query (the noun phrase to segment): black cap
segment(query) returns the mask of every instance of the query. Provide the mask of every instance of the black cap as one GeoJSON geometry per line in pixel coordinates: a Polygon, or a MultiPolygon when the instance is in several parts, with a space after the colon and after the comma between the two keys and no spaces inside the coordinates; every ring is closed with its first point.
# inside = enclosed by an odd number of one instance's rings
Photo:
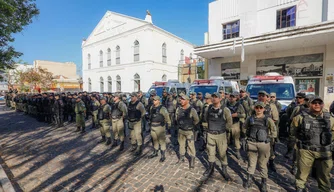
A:
{"type": "Polygon", "coordinates": [[[297,93],[297,96],[296,97],[306,98],[306,94],[302,92],[297,93]]]}

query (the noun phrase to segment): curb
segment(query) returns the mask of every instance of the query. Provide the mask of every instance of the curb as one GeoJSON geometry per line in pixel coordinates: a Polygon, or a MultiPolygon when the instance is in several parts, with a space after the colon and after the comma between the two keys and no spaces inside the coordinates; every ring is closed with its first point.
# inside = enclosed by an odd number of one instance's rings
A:
{"type": "Polygon", "coordinates": [[[2,186],[3,191],[8,192],[15,192],[15,190],[12,185],[5,172],[2,166],[0,164],[0,190],[2,186]]]}

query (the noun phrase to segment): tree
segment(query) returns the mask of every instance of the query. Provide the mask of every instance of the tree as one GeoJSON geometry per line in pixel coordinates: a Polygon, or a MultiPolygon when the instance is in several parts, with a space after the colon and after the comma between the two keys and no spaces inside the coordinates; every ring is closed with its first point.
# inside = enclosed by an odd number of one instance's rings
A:
{"type": "Polygon", "coordinates": [[[38,87],[39,87],[44,91],[50,90],[55,83],[56,85],[56,81],[53,80],[53,75],[52,73],[47,71],[47,69],[44,69],[40,67],[36,69],[32,68],[25,71],[17,71],[16,74],[15,83],[19,85],[20,89],[21,90],[25,90],[28,88],[31,92],[38,87]]]}
{"type": "Polygon", "coordinates": [[[24,28],[24,27],[32,23],[32,19],[39,14],[39,10],[37,8],[34,0],[0,0],[0,71],[3,71],[8,68],[13,68],[14,60],[18,58],[23,55],[23,53],[15,51],[14,47],[10,45],[16,39],[11,35],[21,32],[24,28]]]}

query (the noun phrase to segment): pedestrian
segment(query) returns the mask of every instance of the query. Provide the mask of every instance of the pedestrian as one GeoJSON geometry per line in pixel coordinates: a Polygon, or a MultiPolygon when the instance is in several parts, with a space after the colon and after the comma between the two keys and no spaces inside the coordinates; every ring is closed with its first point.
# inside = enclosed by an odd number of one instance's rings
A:
{"type": "Polygon", "coordinates": [[[100,126],[100,131],[102,138],[98,143],[102,143],[105,142],[105,145],[110,145],[112,140],[113,140],[112,137],[110,128],[111,124],[111,108],[107,103],[107,99],[106,97],[102,97],[100,100],[101,105],[99,106],[98,111],[98,118],[100,126]]]}

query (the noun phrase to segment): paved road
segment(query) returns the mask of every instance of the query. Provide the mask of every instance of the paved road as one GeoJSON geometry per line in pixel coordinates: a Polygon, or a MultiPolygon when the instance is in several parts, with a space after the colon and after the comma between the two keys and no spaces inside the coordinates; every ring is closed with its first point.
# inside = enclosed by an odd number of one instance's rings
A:
{"type": "MultiPolygon", "coordinates": [[[[112,150],[108,147],[96,144],[99,139],[99,131],[88,129],[88,133],[83,135],[73,132],[75,128],[73,123],[63,128],[53,128],[30,117],[21,113],[10,111],[4,111],[3,105],[0,109],[0,162],[4,167],[17,191],[118,191],[204,191],[244,191],[242,184],[246,175],[245,169],[247,164],[242,161],[237,161],[231,152],[228,171],[235,181],[226,183],[217,170],[211,178],[207,179],[202,176],[207,165],[206,154],[198,152],[198,156],[196,160],[196,167],[193,171],[188,169],[188,162],[181,165],[174,165],[178,160],[175,154],[167,153],[167,160],[163,163],[159,163],[159,158],[149,159],[147,157],[151,149],[148,135],[145,140],[145,148],[142,156],[135,158],[129,151],[129,145],[127,140],[126,150],[119,152],[117,148],[112,150]]],[[[270,180],[268,181],[269,191],[294,191],[294,178],[288,171],[291,163],[282,156],[286,150],[282,143],[277,146],[278,155],[278,173],[269,173],[270,180]]],[[[256,171],[255,183],[250,191],[257,191],[261,179],[256,171]]],[[[317,191],[315,182],[311,179],[308,184],[313,191],[317,191]]],[[[86,126],[90,125],[91,121],[87,121],[86,126]]]]}

